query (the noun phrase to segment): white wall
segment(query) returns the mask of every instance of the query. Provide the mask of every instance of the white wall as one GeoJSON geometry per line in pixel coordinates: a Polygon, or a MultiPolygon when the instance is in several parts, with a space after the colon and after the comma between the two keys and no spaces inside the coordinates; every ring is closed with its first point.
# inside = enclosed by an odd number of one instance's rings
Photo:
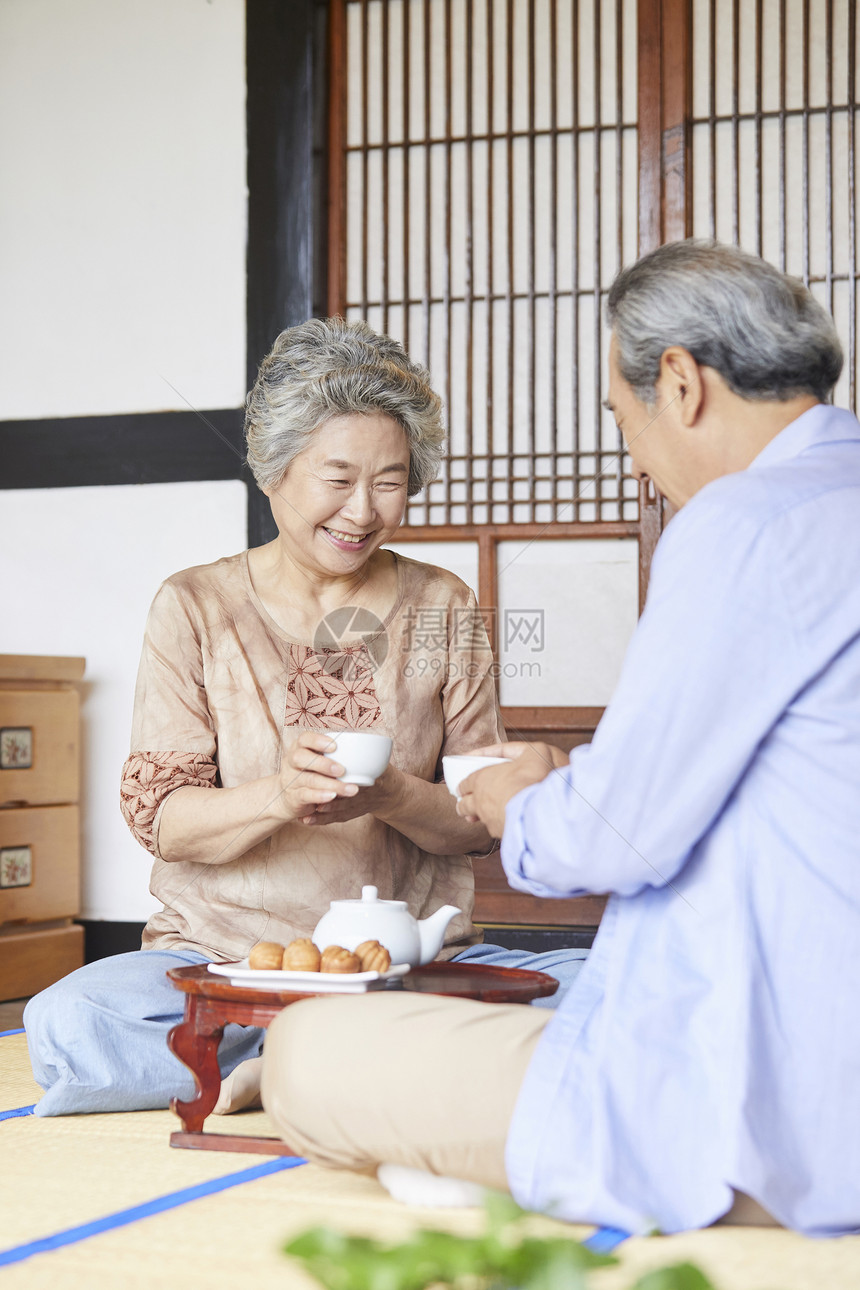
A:
{"type": "Polygon", "coordinates": [[[240,0],[3,0],[0,9],[0,203],[0,419],[239,406],[245,395],[245,150],[244,7],[240,0]]]}
{"type": "Polygon", "coordinates": [[[95,919],[142,920],[156,907],[148,892],[149,857],[131,835],[119,811],[120,770],[128,754],[134,687],[147,611],[161,580],[179,569],[208,562],[246,547],[246,486],[238,481],[108,487],[2,491],[0,497],[3,530],[16,535],[15,552],[0,558],[0,602],[4,606],[1,653],[85,656],[87,662],[84,681],[82,792],[83,865],[82,916],[95,919]]]}
{"type": "MultiPolygon", "coordinates": [[[[245,262],[246,238],[244,4],[236,0],[1,0],[0,22],[0,420],[240,406],[245,396],[245,262]]],[[[0,652],[85,655],[83,916],[138,921],[149,914],[148,858],[129,833],[118,811],[118,776],[128,749],[133,689],[146,611],[159,581],[173,571],[231,553],[246,546],[246,489],[239,481],[0,492],[0,524],[15,540],[0,545],[0,652]]]]}

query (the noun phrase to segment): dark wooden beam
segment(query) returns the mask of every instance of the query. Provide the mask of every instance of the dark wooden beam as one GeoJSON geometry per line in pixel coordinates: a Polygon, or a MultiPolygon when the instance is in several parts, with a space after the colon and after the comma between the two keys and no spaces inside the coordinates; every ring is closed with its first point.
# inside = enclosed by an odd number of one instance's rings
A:
{"type": "MultiPolygon", "coordinates": [[[[315,148],[318,102],[316,79],[320,73],[318,9],[313,0],[248,0],[246,11],[248,239],[247,260],[247,383],[250,390],[260,363],[281,331],[313,317],[318,291],[317,216],[320,199],[315,148]]],[[[272,539],[276,532],[267,500],[249,477],[248,538],[251,547],[272,539]]]]}
{"type": "Polygon", "coordinates": [[[260,363],[281,330],[307,320],[313,313],[314,277],[313,93],[314,55],[314,0],[248,0],[246,11],[248,235],[247,264],[247,388],[251,388],[260,363]]]}
{"type": "Polygon", "coordinates": [[[0,422],[0,489],[67,487],[232,479],[242,477],[243,445],[241,409],[195,410],[0,422]]]}

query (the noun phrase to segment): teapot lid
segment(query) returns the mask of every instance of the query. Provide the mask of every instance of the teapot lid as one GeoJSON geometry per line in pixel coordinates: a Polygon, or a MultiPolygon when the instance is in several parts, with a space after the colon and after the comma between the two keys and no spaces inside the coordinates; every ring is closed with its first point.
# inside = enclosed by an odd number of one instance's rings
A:
{"type": "Polygon", "coordinates": [[[380,900],[378,896],[378,887],[371,885],[364,885],[362,889],[361,899],[348,899],[332,901],[331,906],[355,905],[364,907],[375,904],[395,909],[407,909],[407,901],[387,900],[380,900]]]}

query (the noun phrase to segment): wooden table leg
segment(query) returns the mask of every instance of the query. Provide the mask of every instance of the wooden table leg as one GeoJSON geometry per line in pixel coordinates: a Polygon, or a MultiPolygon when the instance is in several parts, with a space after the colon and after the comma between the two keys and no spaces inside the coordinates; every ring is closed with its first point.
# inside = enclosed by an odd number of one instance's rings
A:
{"type": "Polygon", "coordinates": [[[170,1142],[171,1147],[264,1154],[275,1156],[296,1156],[296,1152],[279,1138],[233,1134],[208,1133],[203,1131],[203,1124],[214,1108],[220,1090],[221,1076],[217,1055],[225,1024],[207,1017],[204,1009],[198,1008],[196,997],[187,996],[185,1020],[169,1032],[167,1041],[170,1049],[193,1074],[197,1090],[194,1097],[187,1103],[175,1097],[170,1100],[170,1108],[181,1119],[182,1131],[171,1133],[170,1142]]]}
{"type": "Polygon", "coordinates": [[[194,1008],[186,1008],[186,1019],[170,1031],[167,1040],[169,1048],[192,1073],[196,1086],[196,1093],[190,1101],[185,1102],[175,1097],[170,1100],[170,1107],[179,1117],[186,1132],[201,1132],[205,1120],[215,1106],[220,1089],[221,1077],[217,1054],[224,1026],[211,1023],[201,1030],[198,1019],[193,1015],[194,1008]]]}

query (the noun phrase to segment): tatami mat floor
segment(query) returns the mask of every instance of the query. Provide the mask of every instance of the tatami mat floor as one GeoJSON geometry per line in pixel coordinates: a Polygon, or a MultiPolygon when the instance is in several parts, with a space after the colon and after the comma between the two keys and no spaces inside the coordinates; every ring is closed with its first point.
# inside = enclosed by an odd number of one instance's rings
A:
{"type": "MultiPolygon", "coordinates": [[[[0,1267],[3,1290],[75,1290],[92,1287],[167,1290],[187,1283],[205,1285],[211,1290],[313,1290],[315,1283],[279,1250],[286,1239],[319,1223],[388,1241],[403,1239],[419,1225],[470,1234],[481,1230],[481,1211],[411,1209],[392,1200],[372,1177],[328,1172],[309,1165],[287,1168],[272,1158],[242,1154],[172,1150],[167,1141],[177,1122],[167,1111],[43,1120],[29,1114],[0,1120],[0,1267]],[[21,1259],[4,1253],[119,1215],[135,1206],[143,1210],[132,1220],[21,1259]],[[214,1185],[225,1189],[188,1200],[187,1190],[214,1185]],[[248,1171],[268,1167],[277,1171],[242,1182],[248,1171]]],[[[616,1250],[620,1265],[594,1274],[594,1290],[626,1290],[644,1270],[687,1259],[697,1263],[721,1290],[853,1290],[860,1288],[860,1237],[816,1242],[782,1231],[719,1228],[670,1238],[627,1241],[616,1250]]],[[[40,1093],[31,1076],[23,1034],[0,1037],[0,1113],[35,1103],[40,1093]]],[[[218,1120],[218,1131],[267,1133],[272,1131],[262,1112],[218,1120]]],[[[534,1230],[582,1239],[590,1232],[536,1217],[534,1230]]]]}

